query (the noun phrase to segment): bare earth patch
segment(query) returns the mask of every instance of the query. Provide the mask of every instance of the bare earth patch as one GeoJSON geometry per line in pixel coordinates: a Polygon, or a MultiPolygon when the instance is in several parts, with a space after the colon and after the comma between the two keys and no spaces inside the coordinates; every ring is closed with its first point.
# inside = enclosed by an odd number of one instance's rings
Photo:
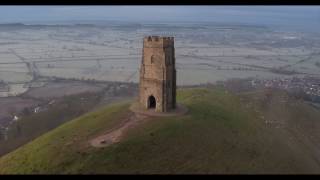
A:
{"type": "Polygon", "coordinates": [[[120,141],[122,136],[127,130],[136,126],[145,120],[146,120],[147,116],[139,115],[134,113],[130,113],[122,123],[114,128],[110,130],[104,134],[95,138],[90,141],[90,144],[94,147],[105,147],[114,143],[116,143],[120,141]]]}
{"type": "Polygon", "coordinates": [[[162,113],[164,112],[157,112],[152,109],[149,109],[147,110],[141,107],[140,108],[140,104],[136,102],[137,103],[133,103],[130,107],[130,110],[135,113],[138,114],[148,116],[169,117],[167,116],[178,116],[186,114],[188,111],[188,109],[184,106],[180,104],[177,104],[177,107],[175,109],[168,112],[162,113]]]}
{"type": "Polygon", "coordinates": [[[91,140],[90,139],[90,144],[94,147],[105,147],[114,143],[115,143],[119,142],[124,134],[131,128],[133,128],[149,119],[151,119],[147,117],[158,116],[178,116],[187,113],[187,108],[181,105],[178,105],[176,109],[170,112],[164,113],[155,112],[154,110],[145,110],[139,107],[138,103],[134,103],[130,108],[131,112],[132,111],[120,125],[115,127],[104,134],[95,138],[91,140]]]}

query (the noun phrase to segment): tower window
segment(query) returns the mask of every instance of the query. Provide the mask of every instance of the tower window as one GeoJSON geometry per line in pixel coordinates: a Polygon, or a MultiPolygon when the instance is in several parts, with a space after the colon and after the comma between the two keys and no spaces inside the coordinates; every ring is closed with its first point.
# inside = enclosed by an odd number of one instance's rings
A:
{"type": "Polygon", "coordinates": [[[154,56],[152,54],[151,59],[151,64],[153,64],[155,60],[154,56]]]}

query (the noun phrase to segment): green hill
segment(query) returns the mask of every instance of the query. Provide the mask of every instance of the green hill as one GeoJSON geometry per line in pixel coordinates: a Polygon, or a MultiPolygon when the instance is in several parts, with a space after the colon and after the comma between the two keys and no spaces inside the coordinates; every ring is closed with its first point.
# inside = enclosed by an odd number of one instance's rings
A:
{"type": "Polygon", "coordinates": [[[122,118],[128,117],[130,102],[124,102],[108,106],[95,112],[89,113],[73,120],[57,128],[14,151],[6,155],[0,159],[0,174],[51,173],[91,174],[102,173],[227,173],[320,173],[319,163],[301,147],[291,141],[278,129],[266,127],[265,122],[258,117],[262,115],[250,108],[246,108],[237,96],[228,93],[221,89],[184,89],[178,91],[178,102],[188,107],[189,111],[187,115],[176,117],[157,117],[129,131],[121,142],[105,148],[94,148],[88,145],[88,141],[98,134],[119,124],[122,118]]]}

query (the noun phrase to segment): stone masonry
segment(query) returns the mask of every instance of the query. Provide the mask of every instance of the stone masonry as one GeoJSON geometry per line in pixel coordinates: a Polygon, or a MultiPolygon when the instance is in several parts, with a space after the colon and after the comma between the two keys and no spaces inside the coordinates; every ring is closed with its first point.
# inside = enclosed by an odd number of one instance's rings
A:
{"type": "Polygon", "coordinates": [[[156,112],[168,112],[176,107],[176,77],[175,60],[174,37],[169,37],[149,36],[144,38],[143,43],[143,55],[140,70],[139,98],[140,105],[146,109],[155,109],[156,112]]]}

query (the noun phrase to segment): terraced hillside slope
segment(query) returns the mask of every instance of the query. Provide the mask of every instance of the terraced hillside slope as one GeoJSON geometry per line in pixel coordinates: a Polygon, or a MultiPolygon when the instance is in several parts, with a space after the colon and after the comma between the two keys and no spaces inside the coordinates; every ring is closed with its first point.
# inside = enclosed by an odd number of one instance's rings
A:
{"type": "MultiPolygon", "coordinates": [[[[175,117],[149,117],[142,123],[126,132],[121,141],[104,148],[95,148],[90,145],[89,140],[119,125],[133,113],[129,111],[130,101],[113,104],[70,121],[1,158],[0,163],[0,174],[19,174],[42,173],[57,174],[136,173],[256,173],[320,173],[319,156],[310,150],[310,146],[305,145],[305,140],[299,139],[298,131],[288,131],[291,129],[273,127],[266,123],[266,118],[275,118],[272,114],[272,108],[277,108],[277,103],[271,107],[272,102],[278,99],[282,101],[285,94],[279,93],[268,94],[269,103],[267,108],[262,108],[265,103],[259,104],[259,98],[264,100],[265,92],[259,92],[241,95],[235,95],[219,88],[192,88],[188,89],[179,89],[177,99],[179,103],[183,104],[190,110],[186,115],[175,117]]],[[[295,111],[299,109],[300,116],[307,118],[308,122],[313,122],[313,128],[317,127],[316,117],[320,117],[320,111],[297,101],[293,106],[283,105],[286,111],[295,111]],[[313,113],[314,117],[303,115],[313,113]]],[[[279,108],[277,113],[283,112],[279,108]]],[[[299,116],[295,122],[299,122],[299,116]]]]}

